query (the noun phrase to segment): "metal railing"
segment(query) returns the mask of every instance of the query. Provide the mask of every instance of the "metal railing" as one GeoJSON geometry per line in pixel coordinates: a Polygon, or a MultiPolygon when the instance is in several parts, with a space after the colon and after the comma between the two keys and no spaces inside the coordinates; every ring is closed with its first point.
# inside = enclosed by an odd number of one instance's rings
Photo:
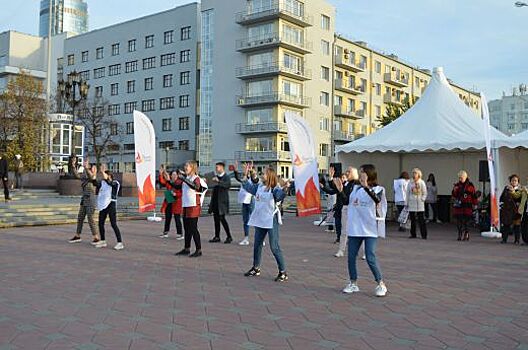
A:
{"type": "Polygon", "coordinates": [[[407,76],[403,77],[399,74],[396,72],[389,72],[391,73],[386,73],[384,74],[384,78],[385,82],[403,86],[407,86],[409,83],[409,79],[407,76]]]}
{"type": "Polygon", "coordinates": [[[246,123],[241,123],[236,125],[236,133],[247,133],[270,132],[287,132],[287,126],[285,123],[275,122],[267,122],[263,123],[256,123],[252,124],[246,123]]]}
{"type": "Polygon", "coordinates": [[[308,52],[312,50],[312,43],[307,41],[303,37],[300,41],[297,36],[290,33],[280,32],[281,33],[274,32],[276,33],[267,33],[255,36],[240,39],[236,41],[236,50],[244,50],[253,48],[257,48],[263,46],[273,45],[283,43],[287,44],[291,46],[296,47],[308,52]]]}
{"type": "Polygon", "coordinates": [[[274,1],[268,6],[257,7],[253,9],[249,8],[245,11],[238,12],[235,16],[236,22],[240,24],[270,17],[278,16],[282,14],[287,16],[293,19],[297,22],[309,25],[313,25],[313,17],[305,14],[304,9],[299,11],[298,8],[292,6],[284,1],[274,1]]]}
{"type": "Polygon", "coordinates": [[[310,105],[311,99],[307,97],[276,92],[269,92],[271,93],[254,94],[250,94],[238,96],[237,100],[237,104],[240,106],[261,104],[274,103],[282,103],[291,104],[304,107],[308,107],[310,105]]]}
{"type": "Polygon", "coordinates": [[[281,160],[290,161],[291,157],[290,152],[282,151],[238,151],[234,153],[237,160],[248,161],[252,160],[255,161],[276,161],[281,160]]]}
{"type": "Polygon", "coordinates": [[[258,75],[275,74],[282,72],[301,77],[308,79],[311,79],[312,75],[310,70],[304,68],[304,66],[298,66],[290,67],[286,62],[282,62],[274,61],[275,62],[264,63],[257,65],[238,67],[236,70],[236,76],[240,78],[241,77],[245,77],[258,75]]]}
{"type": "Polygon", "coordinates": [[[346,82],[346,80],[337,78],[336,80],[335,78],[335,88],[337,89],[346,90],[351,93],[356,94],[360,94],[365,92],[365,87],[360,85],[356,86],[349,86],[350,82],[346,82]]]}
{"type": "Polygon", "coordinates": [[[337,54],[336,57],[336,65],[344,66],[349,67],[353,70],[357,72],[365,71],[366,69],[366,62],[360,62],[354,61],[353,63],[350,59],[346,59],[343,54],[337,54]]]}

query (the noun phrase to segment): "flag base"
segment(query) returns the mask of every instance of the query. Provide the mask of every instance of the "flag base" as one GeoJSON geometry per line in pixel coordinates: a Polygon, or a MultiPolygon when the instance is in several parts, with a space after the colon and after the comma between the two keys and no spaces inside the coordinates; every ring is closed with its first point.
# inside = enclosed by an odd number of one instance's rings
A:
{"type": "Polygon", "coordinates": [[[151,216],[147,217],[147,221],[152,222],[161,222],[162,220],[162,218],[161,217],[157,217],[155,212],[154,211],[153,216],[151,216]]]}
{"type": "Polygon", "coordinates": [[[481,232],[481,236],[485,238],[497,239],[502,238],[502,233],[497,231],[484,231],[486,232],[481,232]]]}

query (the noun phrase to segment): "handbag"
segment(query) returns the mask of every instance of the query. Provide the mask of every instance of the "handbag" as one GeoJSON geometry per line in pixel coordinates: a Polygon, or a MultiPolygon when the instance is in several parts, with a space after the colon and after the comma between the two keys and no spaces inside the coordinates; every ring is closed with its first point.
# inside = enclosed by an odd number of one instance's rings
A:
{"type": "Polygon", "coordinates": [[[403,225],[404,225],[407,223],[409,216],[409,212],[407,208],[403,208],[398,218],[398,222],[403,225]]]}

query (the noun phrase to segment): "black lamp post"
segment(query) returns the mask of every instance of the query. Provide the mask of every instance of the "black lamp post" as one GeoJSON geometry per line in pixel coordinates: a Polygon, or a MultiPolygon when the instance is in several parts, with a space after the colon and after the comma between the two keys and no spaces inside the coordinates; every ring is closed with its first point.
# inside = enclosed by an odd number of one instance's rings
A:
{"type": "Polygon", "coordinates": [[[88,95],[89,86],[86,81],[83,80],[80,73],[73,71],[67,75],[66,81],[61,79],[58,83],[58,91],[60,100],[59,105],[61,112],[64,112],[64,103],[68,104],[71,110],[72,114],[72,125],[75,126],[76,111],[76,107],[82,102],[86,100],[88,95]]]}

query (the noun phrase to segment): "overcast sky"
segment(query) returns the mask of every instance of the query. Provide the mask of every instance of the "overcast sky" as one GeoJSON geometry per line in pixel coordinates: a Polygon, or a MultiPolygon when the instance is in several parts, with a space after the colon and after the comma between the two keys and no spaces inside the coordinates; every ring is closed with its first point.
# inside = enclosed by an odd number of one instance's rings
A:
{"type": "MultiPolygon", "coordinates": [[[[374,47],[395,54],[416,65],[423,67],[443,66],[448,77],[463,86],[483,91],[489,99],[499,98],[503,91],[510,92],[512,87],[522,83],[528,83],[528,7],[518,8],[513,6],[514,0],[328,0],[337,7],[337,31],[353,39],[366,41],[374,47]]],[[[90,29],[95,29],[190,2],[189,0],[88,0],[90,29]]],[[[34,34],[38,33],[39,0],[0,0],[0,32],[11,29],[34,34]]]]}

